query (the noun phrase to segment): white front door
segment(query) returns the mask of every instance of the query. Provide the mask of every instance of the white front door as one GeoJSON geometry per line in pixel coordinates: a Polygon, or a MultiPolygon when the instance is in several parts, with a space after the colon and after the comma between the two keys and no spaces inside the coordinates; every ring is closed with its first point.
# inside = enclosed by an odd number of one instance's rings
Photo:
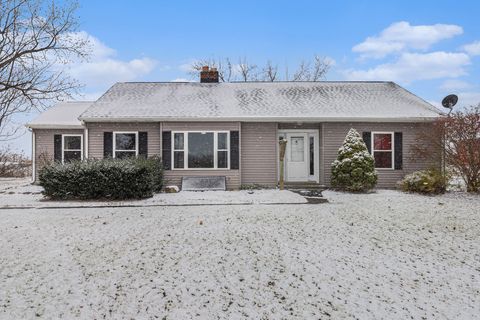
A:
{"type": "Polygon", "coordinates": [[[309,143],[308,134],[299,132],[300,133],[287,133],[287,144],[285,157],[286,159],[286,181],[292,181],[290,182],[301,181],[309,181],[309,143]]]}

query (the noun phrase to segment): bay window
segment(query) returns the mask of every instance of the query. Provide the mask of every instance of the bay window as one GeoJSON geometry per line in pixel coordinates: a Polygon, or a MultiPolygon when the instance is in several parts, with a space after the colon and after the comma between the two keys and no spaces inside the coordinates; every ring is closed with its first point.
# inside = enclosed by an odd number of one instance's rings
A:
{"type": "Polygon", "coordinates": [[[113,157],[122,159],[129,157],[134,157],[138,155],[138,132],[113,132],[113,157]]]}
{"type": "Polygon", "coordinates": [[[172,132],[172,147],[173,169],[229,169],[229,131],[186,131],[184,132],[172,132]]]}
{"type": "Polygon", "coordinates": [[[62,134],[62,163],[65,163],[78,160],[79,161],[83,159],[83,135],[73,134],[62,134]]]}
{"type": "Polygon", "coordinates": [[[374,158],[375,162],[375,168],[386,169],[393,169],[393,163],[394,165],[393,156],[394,136],[393,132],[372,132],[372,154],[374,158]]]}

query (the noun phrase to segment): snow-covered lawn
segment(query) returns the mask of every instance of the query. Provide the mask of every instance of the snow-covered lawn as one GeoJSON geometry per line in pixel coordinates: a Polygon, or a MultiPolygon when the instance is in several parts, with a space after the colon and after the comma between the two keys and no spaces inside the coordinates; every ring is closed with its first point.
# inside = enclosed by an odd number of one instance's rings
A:
{"type": "Polygon", "coordinates": [[[28,193],[6,193],[0,194],[0,209],[13,207],[20,208],[57,208],[82,207],[141,206],[157,206],[196,205],[214,205],[265,204],[281,204],[304,203],[308,202],[304,197],[296,193],[285,190],[256,190],[254,191],[241,190],[237,191],[215,191],[193,192],[181,192],[174,194],[159,193],[150,198],[138,200],[108,201],[81,201],[77,200],[59,201],[46,201],[41,193],[30,193],[30,191],[25,191],[28,193]]]}
{"type": "Polygon", "coordinates": [[[146,319],[329,319],[357,318],[365,319],[474,319],[480,315],[480,197],[457,194],[435,197],[408,195],[393,191],[380,191],[376,194],[354,195],[326,191],[325,195],[331,203],[316,205],[301,204],[287,205],[207,206],[128,208],[40,209],[0,210],[0,318],[13,319],[27,318],[146,319]]]}

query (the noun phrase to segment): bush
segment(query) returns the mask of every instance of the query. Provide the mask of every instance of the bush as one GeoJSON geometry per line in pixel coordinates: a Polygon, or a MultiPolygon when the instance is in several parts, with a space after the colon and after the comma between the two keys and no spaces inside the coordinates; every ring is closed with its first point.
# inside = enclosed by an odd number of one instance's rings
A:
{"type": "Polygon", "coordinates": [[[0,148],[0,177],[25,177],[31,175],[31,161],[21,152],[17,152],[13,151],[9,145],[0,148]]]}
{"type": "Polygon", "coordinates": [[[402,191],[407,192],[413,192],[425,194],[440,194],[445,192],[448,182],[449,178],[443,175],[441,171],[437,169],[431,169],[427,170],[417,171],[416,172],[406,175],[403,180],[399,182],[399,186],[402,191]]]}
{"type": "Polygon", "coordinates": [[[374,160],[370,153],[369,153],[363,140],[355,129],[350,129],[341,148],[339,149],[337,159],[332,164],[332,174],[331,183],[333,187],[342,190],[357,192],[363,192],[371,189],[377,184],[377,175],[375,171],[374,160]]]}
{"type": "Polygon", "coordinates": [[[159,192],[163,184],[163,171],[160,159],[156,157],[147,159],[139,158],[133,158],[120,160],[116,159],[90,160],[82,162],[78,161],[65,164],[53,163],[42,168],[39,173],[39,180],[40,184],[44,189],[44,194],[52,199],[114,199],[118,200],[122,199],[143,198],[152,196],[154,192],[159,192]]]}

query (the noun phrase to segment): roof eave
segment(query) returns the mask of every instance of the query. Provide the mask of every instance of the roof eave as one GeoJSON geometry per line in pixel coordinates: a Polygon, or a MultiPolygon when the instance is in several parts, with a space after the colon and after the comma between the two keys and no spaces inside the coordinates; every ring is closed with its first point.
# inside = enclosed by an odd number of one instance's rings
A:
{"type": "Polygon", "coordinates": [[[34,124],[30,123],[25,125],[27,128],[34,129],[83,129],[86,127],[80,124],[76,125],[70,124],[34,124]]]}
{"type": "Polygon", "coordinates": [[[83,117],[79,119],[84,122],[431,122],[441,117],[441,115],[431,115],[433,116],[421,117],[391,117],[387,118],[383,117],[124,117],[120,118],[110,117],[83,117]]]}

